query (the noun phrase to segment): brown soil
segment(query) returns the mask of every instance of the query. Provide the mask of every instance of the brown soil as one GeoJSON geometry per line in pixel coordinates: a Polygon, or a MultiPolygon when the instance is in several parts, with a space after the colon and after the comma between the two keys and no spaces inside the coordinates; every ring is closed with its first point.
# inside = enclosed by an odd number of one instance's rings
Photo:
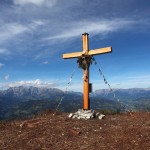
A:
{"type": "Polygon", "coordinates": [[[150,112],[130,113],[126,113],[115,115],[109,115],[104,118],[106,119],[100,120],[95,119],[91,120],[82,120],[72,119],[68,118],[68,114],[62,113],[64,114],[56,114],[54,117],[52,112],[47,112],[42,115],[35,118],[29,119],[23,121],[19,120],[0,122],[0,150],[45,150],[43,149],[50,150],[150,150],[150,112]]]}

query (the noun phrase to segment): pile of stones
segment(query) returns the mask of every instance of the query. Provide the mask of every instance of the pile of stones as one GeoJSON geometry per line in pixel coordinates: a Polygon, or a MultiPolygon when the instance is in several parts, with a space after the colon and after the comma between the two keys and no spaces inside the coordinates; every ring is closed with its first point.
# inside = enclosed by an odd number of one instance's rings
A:
{"type": "Polygon", "coordinates": [[[85,120],[96,118],[100,119],[100,120],[104,118],[106,116],[102,114],[100,114],[100,113],[93,110],[87,110],[79,109],[78,111],[74,113],[70,113],[69,116],[69,118],[86,119],[85,120]]]}

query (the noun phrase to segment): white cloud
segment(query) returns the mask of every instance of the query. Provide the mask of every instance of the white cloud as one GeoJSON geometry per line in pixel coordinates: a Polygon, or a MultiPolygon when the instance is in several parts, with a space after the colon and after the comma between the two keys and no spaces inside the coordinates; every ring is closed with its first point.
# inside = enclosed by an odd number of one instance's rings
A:
{"type": "Polygon", "coordinates": [[[13,37],[28,31],[29,31],[31,30],[27,27],[23,25],[16,23],[8,23],[10,24],[5,24],[5,26],[0,27],[0,38],[1,42],[9,39],[13,38],[13,37]]]}
{"type": "MultiPolygon", "coordinates": [[[[0,84],[0,88],[6,89],[10,87],[16,87],[21,86],[30,87],[28,86],[39,87],[54,88],[58,88],[62,90],[65,90],[67,86],[68,86],[66,82],[68,82],[67,80],[64,84],[64,81],[57,80],[43,81],[39,79],[34,79],[36,80],[29,80],[25,81],[25,80],[14,82],[6,82],[1,85],[0,84]]],[[[79,86],[79,85],[76,84],[71,87],[73,88],[69,87],[68,90],[68,91],[72,89],[73,90],[77,89],[76,88],[78,89],[77,91],[79,91],[79,86]],[[78,87],[75,86],[77,85],[78,87]]],[[[82,85],[80,84],[81,89],[82,87],[82,85]]]]}
{"type": "Polygon", "coordinates": [[[14,3],[20,5],[33,4],[37,5],[41,5],[45,0],[14,0],[14,3]]]}
{"type": "MultiPolygon", "coordinates": [[[[26,33],[31,33],[37,28],[40,26],[44,25],[44,22],[40,20],[35,20],[30,23],[23,24],[14,22],[6,24],[0,27],[0,39],[1,43],[2,43],[9,40],[13,40],[15,39],[19,41],[21,39],[16,38],[17,36],[22,35],[26,33]]],[[[0,53],[4,53],[4,52],[8,54],[10,52],[6,49],[0,49],[0,53]]],[[[19,43],[18,41],[17,43],[19,43]]]]}
{"type": "Polygon", "coordinates": [[[2,54],[6,55],[10,54],[10,50],[9,52],[8,50],[4,48],[0,48],[0,54],[2,54]]]}
{"type": "Polygon", "coordinates": [[[8,88],[9,87],[26,86],[41,87],[48,87],[48,88],[52,87],[56,87],[57,86],[57,82],[56,84],[57,81],[41,81],[40,79],[36,79],[36,80],[22,81],[14,82],[10,83],[6,83],[5,86],[6,87],[8,88]]]}
{"type": "MultiPolygon", "coordinates": [[[[60,44],[58,43],[58,39],[63,42],[66,40],[76,38],[77,36],[80,37],[82,33],[87,32],[90,34],[90,38],[93,35],[99,35],[99,37],[106,38],[109,33],[123,31],[132,27],[137,27],[136,24],[139,20],[132,19],[132,17],[127,19],[128,18],[117,18],[121,16],[115,16],[116,19],[108,17],[105,17],[107,11],[103,11],[108,7],[97,6],[100,2],[98,0],[94,3],[92,2],[88,2],[93,5],[90,6],[86,3],[82,1],[78,0],[76,2],[64,0],[60,1],[54,0],[13,0],[15,5],[14,7],[10,7],[10,9],[3,10],[3,12],[0,16],[0,33],[0,42],[1,40],[0,46],[6,47],[10,51],[13,56],[16,55],[24,56],[30,55],[32,58],[35,57],[35,59],[47,56],[44,52],[41,53],[41,49],[45,49],[49,51],[47,47],[53,46],[51,49],[55,49],[55,51],[50,51],[54,54],[56,54],[56,50],[60,44]],[[89,7],[92,11],[85,11],[84,5],[89,7]],[[49,8],[45,6],[52,6],[56,6],[49,8]],[[101,14],[100,11],[104,12],[104,15],[101,14]],[[33,5],[40,6],[42,7],[36,7],[33,5]],[[32,49],[32,52],[27,50],[32,49]],[[71,10],[78,10],[79,11],[73,11],[71,10]],[[16,52],[14,54],[12,50],[16,52]],[[94,9],[93,9],[96,5],[95,10],[94,9]],[[29,5],[26,4],[33,4],[29,5]]],[[[139,27],[144,23],[140,23],[139,27]]]]}
{"type": "Polygon", "coordinates": [[[1,69],[4,65],[5,64],[0,63],[0,67],[1,69]]]}
{"type": "Polygon", "coordinates": [[[46,5],[53,6],[56,2],[56,0],[14,0],[14,4],[23,6],[24,5],[29,4],[33,4],[39,6],[43,4],[48,4],[46,5]]]}
{"type": "Polygon", "coordinates": [[[5,81],[9,80],[10,76],[9,74],[8,74],[4,76],[4,80],[7,80],[5,81]]]}
{"type": "MultiPolygon", "coordinates": [[[[36,20],[32,21],[32,23],[26,25],[27,28],[31,31],[33,31],[40,26],[44,25],[45,23],[43,21],[39,20],[36,20]]],[[[37,30],[36,31],[37,33],[37,30]]]]}
{"type": "Polygon", "coordinates": [[[68,38],[72,38],[80,35],[85,32],[87,32],[94,35],[94,34],[98,34],[105,35],[112,32],[115,32],[122,29],[128,29],[130,28],[137,23],[137,22],[133,20],[119,19],[113,19],[113,20],[95,21],[91,20],[93,21],[78,22],[74,22],[71,24],[66,25],[67,27],[60,33],[56,35],[48,37],[47,40],[60,39],[68,38]]]}
{"type": "Polygon", "coordinates": [[[44,25],[44,22],[40,20],[34,20],[33,23],[36,27],[37,26],[44,25]]]}
{"type": "Polygon", "coordinates": [[[44,65],[48,64],[48,61],[44,61],[44,62],[41,63],[44,64],[46,64],[44,65]]]}

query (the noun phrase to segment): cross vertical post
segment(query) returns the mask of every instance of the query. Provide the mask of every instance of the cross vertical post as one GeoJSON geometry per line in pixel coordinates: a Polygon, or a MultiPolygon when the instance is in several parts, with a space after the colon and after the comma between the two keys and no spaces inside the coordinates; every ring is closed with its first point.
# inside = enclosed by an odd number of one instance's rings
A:
{"type": "MultiPolygon", "coordinates": [[[[84,71],[83,80],[83,109],[86,110],[90,109],[90,107],[89,102],[90,104],[89,99],[89,68],[90,64],[89,66],[88,62],[86,62],[86,68],[82,71],[84,71]]],[[[83,50],[85,55],[88,55],[89,48],[89,44],[88,33],[83,33],[85,34],[82,34],[83,50]]]]}

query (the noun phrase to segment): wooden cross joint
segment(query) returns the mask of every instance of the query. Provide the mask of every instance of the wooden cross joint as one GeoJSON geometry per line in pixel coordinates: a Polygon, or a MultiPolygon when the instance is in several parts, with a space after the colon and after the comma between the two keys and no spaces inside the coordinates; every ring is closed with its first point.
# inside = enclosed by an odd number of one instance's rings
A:
{"type": "Polygon", "coordinates": [[[82,55],[80,58],[79,56],[77,61],[79,68],[82,68],[84,70],[91,65],[89,64],[92,64],[92,56],[88,55],[82,55]]]}

